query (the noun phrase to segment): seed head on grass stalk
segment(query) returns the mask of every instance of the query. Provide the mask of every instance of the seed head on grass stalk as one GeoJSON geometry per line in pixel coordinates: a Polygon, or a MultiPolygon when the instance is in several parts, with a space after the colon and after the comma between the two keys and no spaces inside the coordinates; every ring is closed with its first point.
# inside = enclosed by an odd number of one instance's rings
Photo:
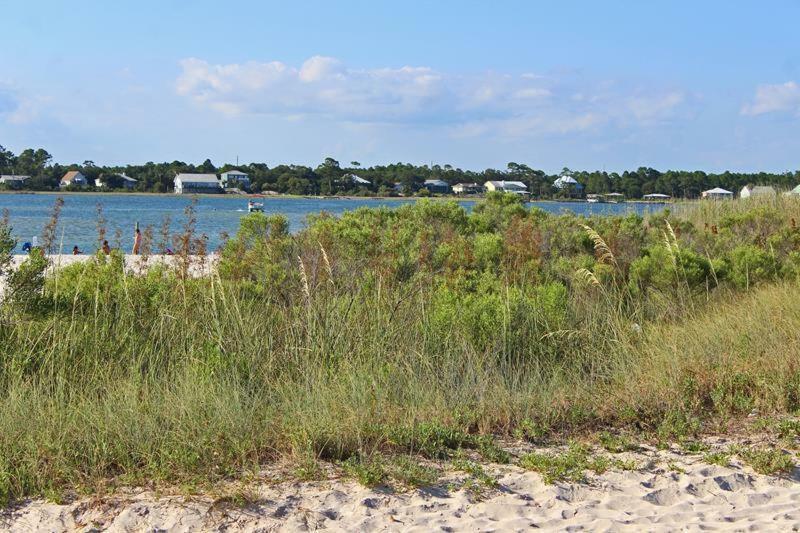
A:
{"type": "Polygon", "coordinates": [[[61,197],[57,197],[52,210],[51,211],[50,219],[43,229],[42,238],[42,247],[47,254],[52,254],[56,243],[57,229],[60,216],[64,203],[64,199],[61,197]]]}

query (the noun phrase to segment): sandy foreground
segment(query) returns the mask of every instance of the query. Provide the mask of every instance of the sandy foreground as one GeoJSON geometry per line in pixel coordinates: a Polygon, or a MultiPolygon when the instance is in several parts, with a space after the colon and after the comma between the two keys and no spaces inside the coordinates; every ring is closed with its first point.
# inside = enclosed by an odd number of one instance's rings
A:
{"type": "Polygon", "coordinates": [[[462,487],[466,474],[448,472],[435,487],[398,492],[387,488],[366,488],[344,478],[312,482],[280,481],[280,476],[265,476],[262,482],[247,489],[245,498],[167,496],[149,491],[133,491],[112,496],[81,499],[63,505],[38,500],[25,502],[0,512],[0,528],[15,531],[305,531],[321,529],[336,531],[525,531],[533,529],[576,531],[663,531],[688,530],[783,531],[800,530],[800,469],[782,477],[759,475],[735,459],[726,467],[707,464],[697,455],[646,448],[636,452],[613,456],[637,462],[636,471],[609,471],[599,476],[588,472],[586,482],[545,484],[539,474],[514,466],[486,465],[486,471],[498,480],[499,486],[477,495],[462,487]]]}

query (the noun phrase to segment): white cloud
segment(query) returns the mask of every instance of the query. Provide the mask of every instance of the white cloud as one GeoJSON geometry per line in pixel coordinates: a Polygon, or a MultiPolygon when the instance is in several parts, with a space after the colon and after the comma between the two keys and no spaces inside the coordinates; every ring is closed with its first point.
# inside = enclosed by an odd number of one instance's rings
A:
{"type": "Polygon", "coordinates": [[[767,84],[757,87],[755,96],[753,101],[742,108],[742,114],[746,115],[755,116],[772,112],[786,112],[795,113],[800,117],[800,85],[792,81],[781,84],[767,84]]]}
{"type": "Polygon", "coordinates": [[[630,110],[636,118],[642,121],[646,121],[662,119],[669,117],[676,108],[685,102],[685,95],[681,92],[670,92],[662,95],[650,96],[637,96],[630,99],[628,105],[630,110]]]}
{"type": "Polygon", "coordinates": [[[575,75],[545,76],[529,73],[518,75],[491,72],[467,75],[441,72],[425,66],[388,67],[368,69],[350,68],[335,58],[318,55],[308,59],[297,68],[279,61],[215,65],[196,57],[181,61],[182,70],[176,82],[176,91],[201,106],[229,116],[268,114],[283,117],[323,117],[343,123],[420,123],[443,126],[454,135],[467,136],[493,134],[505,137],[520,137],[546,133],[565,133],[588,130],[606,124],[613,124],[624,127],[668,119],[685,101],[684,93],[655,91],[648,92],[628,90],[606,81],[574,79],[575,75]]]}
{"type": "Polygon", "coordinates": [[[304,62],[299,72],[299,77],[301,81],[308,82],[316,82],[332,76],[341,76],[341,70],[342,66],[340,61],[332,57],[320,56],[313,56],[304,62]]]}

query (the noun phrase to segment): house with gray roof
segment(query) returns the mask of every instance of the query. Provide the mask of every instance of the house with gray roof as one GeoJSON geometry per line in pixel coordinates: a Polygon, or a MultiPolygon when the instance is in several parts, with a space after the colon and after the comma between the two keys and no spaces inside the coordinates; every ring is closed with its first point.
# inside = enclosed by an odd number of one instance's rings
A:
{"type": "Polygon", "coordinates": [[[221,181],[223,188],[235,188],[245,190],[249,190],[251,182],[250,183],[249,175],[237,169],[233,169],[225,172],[220,175],[221,181]]]}
{"type": "Polygon", "coordinates": [[[212,194],[224,192],[221,183],[215,174],[183,173],[178,173],[174,179],[174,190],[175,194],[212,194]]]}
{"type": "Polygon", "coordinates": [[[0,175],[0,184],[4,185],[10,189],[19,189],[23,187],[25,182],[30,178],[30,176],[24,175],[0,175]]]}

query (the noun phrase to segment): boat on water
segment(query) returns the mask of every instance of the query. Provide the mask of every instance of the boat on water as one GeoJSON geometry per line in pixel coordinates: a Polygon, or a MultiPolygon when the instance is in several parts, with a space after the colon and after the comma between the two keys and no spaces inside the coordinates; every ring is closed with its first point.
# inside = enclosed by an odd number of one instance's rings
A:
{"type": "Polygon", "coordinates": [[[248,213],[257,212],[264,212],[264,204],[259,202],[255,202],[251,200],[250,200],[247,207],[248,213]]]}

